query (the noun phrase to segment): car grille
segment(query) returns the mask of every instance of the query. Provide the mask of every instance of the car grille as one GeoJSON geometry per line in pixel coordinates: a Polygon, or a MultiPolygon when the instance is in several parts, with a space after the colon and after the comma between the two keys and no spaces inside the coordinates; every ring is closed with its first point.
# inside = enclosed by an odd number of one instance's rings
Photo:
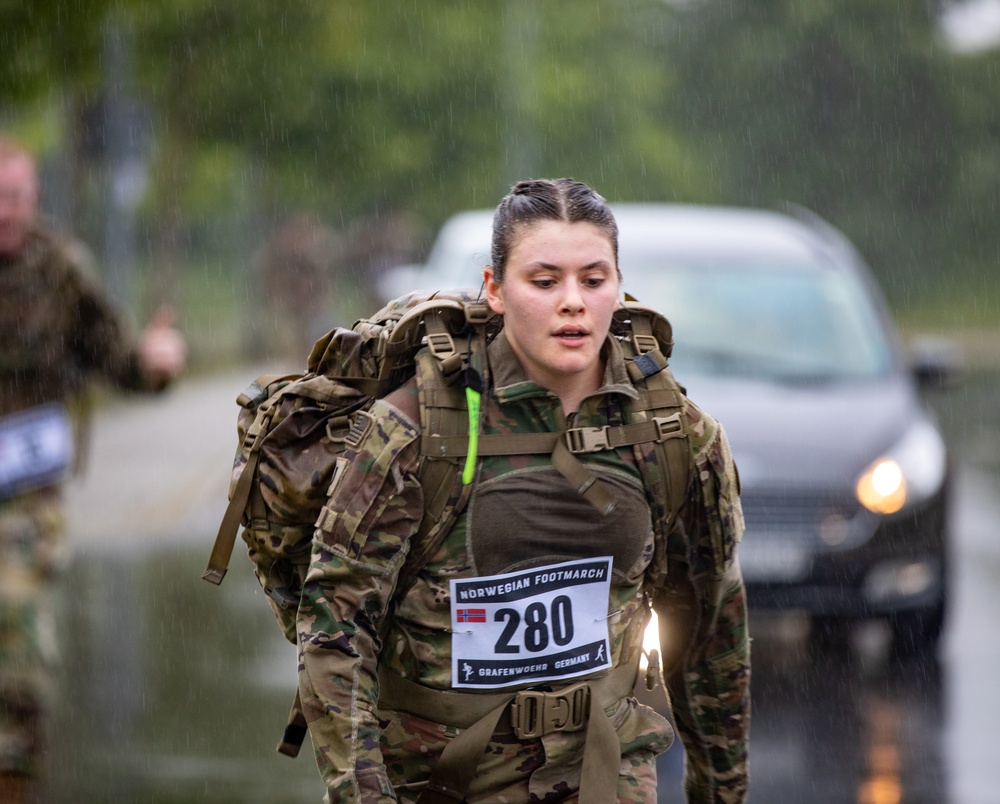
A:
{"type": "Polygon", "coordinates": [[[856,546],[870,538],[871,530],[862,508],[852,496],[783,490],[766,492],[746,490],[741,498],[749,542],[756,538],[782,542],[794,542],[800,546],[818,550],[843,549],[856,546]]]}

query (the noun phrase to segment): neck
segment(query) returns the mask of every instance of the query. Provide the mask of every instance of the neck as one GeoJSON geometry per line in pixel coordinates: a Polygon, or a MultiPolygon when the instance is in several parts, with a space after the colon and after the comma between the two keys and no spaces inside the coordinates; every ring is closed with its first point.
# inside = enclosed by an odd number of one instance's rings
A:
{"type": "Polygon", "coordinates": [[[577,412],[583,400],[598,390],[603,383],[605,367],[604,361],[600,360],[594,365],[593,369],[583,374],[576,376],[562,383],[556,384],[540,382],[559,398],[564,412],[568,416],[577,412]]]}

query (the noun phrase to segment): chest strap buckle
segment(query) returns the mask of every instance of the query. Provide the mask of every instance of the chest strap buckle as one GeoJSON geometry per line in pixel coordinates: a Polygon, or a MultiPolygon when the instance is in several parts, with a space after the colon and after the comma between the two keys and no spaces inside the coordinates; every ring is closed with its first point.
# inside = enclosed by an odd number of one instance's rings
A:
{"type": "Polygon", "coordinates": [[[606,425],[601,427],[585,427],[573,428],[566,431],[567,445],[572,454],[606,450],[610,448],[609,435],[609,429],[606,425]]]}
{"type": "Polygon", "coordinates": [[[591,691],[588,683],[584,681],[552,692],[536,690],[523,690],[517,694],[511,704],[511,719],[514,732],[519,739],[527,739],[538,738],[554,732],[570,732],[582,730],[586,724],[591,691]]]}

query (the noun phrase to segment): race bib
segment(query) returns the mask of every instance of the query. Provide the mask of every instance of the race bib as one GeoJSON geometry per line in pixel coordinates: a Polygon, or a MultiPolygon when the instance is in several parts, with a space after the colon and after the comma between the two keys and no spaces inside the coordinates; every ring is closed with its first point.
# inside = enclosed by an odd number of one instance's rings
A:
{"type": "Polygon", "coordinates": [[[52,404],[33,408],[0,418],[0,497],[10,497],[27,490],[55,483],[62,479],[71,465],[73,458],[73,432],[67,413],[61,405],[52,404]]]}
{"type": "Polygon", "coordinates": [[[452,687],[483,689],[566,679],[588,674],[611,666],[607,623],[612,561],[611,556],[573,561],[508,574],[451,581],[452,647],[452,687]]]}

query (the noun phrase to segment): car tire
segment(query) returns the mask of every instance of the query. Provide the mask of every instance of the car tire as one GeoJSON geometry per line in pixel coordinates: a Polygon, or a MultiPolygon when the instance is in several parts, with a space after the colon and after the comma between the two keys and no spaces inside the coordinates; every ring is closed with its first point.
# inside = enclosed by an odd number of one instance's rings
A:
{"type": "MultiPolygon", "coordinates": [[[[946,547],[941,550],[938,560],[940,565],[940,597],[936,603],[926,608],[896,613],[889,618],[892,638],[891,645],[894,654],[897,658],[904,659],[923,657],[937,657],[937,651],[945,620],[950,582],[949,564],[946,547]]],[[[946,519],[942,510],[942,531],[946,519]]],[[[949,541],[945,536],[944,545],[948,545],[949,541]]]]}

